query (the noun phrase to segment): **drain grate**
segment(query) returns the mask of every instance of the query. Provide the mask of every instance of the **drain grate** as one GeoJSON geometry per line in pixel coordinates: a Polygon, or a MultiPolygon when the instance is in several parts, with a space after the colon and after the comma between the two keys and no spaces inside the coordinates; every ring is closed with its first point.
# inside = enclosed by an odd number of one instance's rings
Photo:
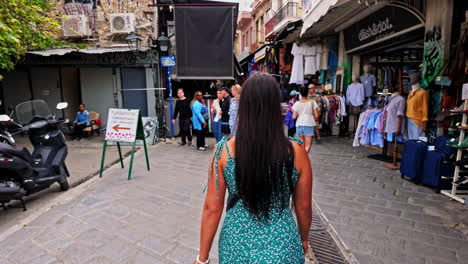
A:
{"type": "Polygon", "coordinates": [[[314,256],[316,264],[348,264],[348,263],[342,254],[336,243],[327,229],[327,225],[323,222],[320,216],[313,212],[313,218],[312,223],[311,230],[309,234],[309,239],[314,256]]]}

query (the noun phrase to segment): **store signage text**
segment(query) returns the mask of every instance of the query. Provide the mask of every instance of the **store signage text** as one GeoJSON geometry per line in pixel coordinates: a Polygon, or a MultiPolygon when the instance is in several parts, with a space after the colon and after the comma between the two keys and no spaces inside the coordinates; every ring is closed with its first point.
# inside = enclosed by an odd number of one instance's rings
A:
{"type": "Polygon", "coordinates": [[[392,5],[388,5],[357,22],[344,30],[345,46],[347,51],[353,50],[354,51],[366,46],[378,43],[379,39],[381,41],[385,37],[397,36],[400,32],[425,25],[423,19],[421,18],[412,11],[400,6],[392,5]]]}
{"type": "Polygon", "coordinates": [[[377,23],[373,23],[365,28],[360,30],[359,37],[359,41],[363,41],[371,37],[375,37],[378,38],[378,35],[383,33],[383,34],[387,33],[392,30],[393,26],[393,25],[388,17],[387,18],[383,20],[379,20],[377,23]]]}

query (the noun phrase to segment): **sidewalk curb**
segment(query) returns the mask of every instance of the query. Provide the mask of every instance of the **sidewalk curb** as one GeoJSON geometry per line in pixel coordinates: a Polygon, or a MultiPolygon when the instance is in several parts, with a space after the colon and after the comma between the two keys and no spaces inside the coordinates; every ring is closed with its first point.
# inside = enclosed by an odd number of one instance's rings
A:
{"type": "MultiPolygon", "coordinates": [[[[86,181],[78,185],[59,195],[45,204],[40,208],[30,215],[23,219],[0,234],[0,242],[6,238],[26,226],[40,216],[46,213],[56,206],[63,205],[69,203],[75,199],[80,195],[86,190],[88,186],[100,180],[99,173],[92,177],[91,177],[86,181]]],[[[110,171],[116,168],[120,168],[120,163],[118,162],[104,170],[103,177],[110,171]]],[[[148,152],[157,148],[161,144],[157,144],[148,149],[148,152]]],[[[139,156],[144,155],[143,152],[137,151],[135,154],[135,158],[139,156]]],[[[124,158],[124,162],[131,157],[129,156],[124,158]]]]}

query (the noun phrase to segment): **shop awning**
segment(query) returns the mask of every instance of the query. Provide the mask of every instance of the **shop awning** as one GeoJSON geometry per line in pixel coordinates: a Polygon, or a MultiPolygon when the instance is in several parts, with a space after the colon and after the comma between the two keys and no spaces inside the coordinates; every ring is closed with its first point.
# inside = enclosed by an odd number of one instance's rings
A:
{"type": "MultiPolygon", "coordinates": [[[[29,51],[28,54],[30,54],[48,57],[49,56],[61,56],[74,52],[86,54],[102,54],[120,52],[130,52],[132,51],[128,48],[95,48],[85,49],[65,48],[61,48],[57,49],[52,49],[40,51],[29,51]]],[[[147,49],[142,47],[142,51],[146,51],[147,49]]]]}
{"type": "Polygon", "coordinates": [[[255,53],[254,60],[254,62],[257,62],[265,58],[266,54],[266,50],[267,48],[265,45],[264,47],[259,50],[259,51],[255,53]]]}
{"type": "Polygon", "coordinates": [[[321,0],[303,19],[303,26],[301,32],[301,38],[316,37],[324,35],[335,34],[337,29],[351,20],[355,21],[364,18],[367,14],[367,12],[361,12],[367,8],[370,12],[382,7],[388,3],[388,1],[379,1],[377,5],[373,5],[369,7],[365,4],[359,4],[354,0],[331,0],[327,1],[321,0]]]}
{"type": "Polygon", "coordinates": [[[303,19],[303,26],[301,32],[301,36],[313,25],[318,21],[325,15],[327,14],[328,10],[336,5],[339,0],[320,0],[318,4],[317,4],[307,13],[303,19]]]}
{"type": "Polygon", "coordinates": [[[299,38],[301,30],[302,22],[300,18],[299,20],[292,22],[288,23],[286,27],[285,27],[280,31],[278,33],[275,39],[277,41],[281,41],[285,43],[290,43],[294,42],[299,38]]]}

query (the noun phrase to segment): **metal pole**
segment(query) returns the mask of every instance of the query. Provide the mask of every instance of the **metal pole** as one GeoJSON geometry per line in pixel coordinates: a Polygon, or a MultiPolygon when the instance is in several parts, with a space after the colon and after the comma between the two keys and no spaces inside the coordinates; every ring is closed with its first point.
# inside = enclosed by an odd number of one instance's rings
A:
{"type": "Polygon", "coordinates": [[[171,123],[170,121],[171,129],[171,138],[174,138],[174,125],[172,121],[173,119],[173,103],[172,90],[171,73],[171,67],[167,67],[168,73],[168,81],[169,97],[170,117],[171,123]]]}

